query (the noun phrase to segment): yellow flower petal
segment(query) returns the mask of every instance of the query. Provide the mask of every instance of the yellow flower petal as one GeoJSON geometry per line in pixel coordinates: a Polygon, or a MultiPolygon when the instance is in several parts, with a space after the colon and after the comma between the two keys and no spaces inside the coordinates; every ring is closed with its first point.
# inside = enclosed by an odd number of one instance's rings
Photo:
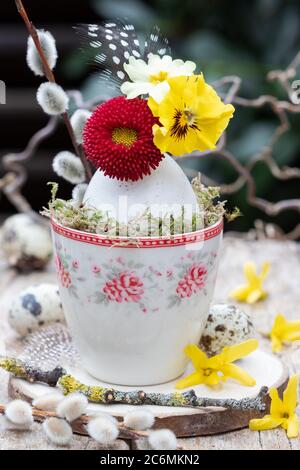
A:
{"type": "Polygon", "coordinates": [[[148,99],[148,105],[153,113],[159,120],[165,130],[159,130],[156,125],[153,129],[155,145],[163,152],[169,152],[176,156],[196,150],[204,151],[208,149],[214,149],[219,138],[227,126],[235,110],[232,105],[223,103],[213,88],[205,83],[202,73],[201,75],[179,76],[168,78],[169,90],[161,101],[155,103],[153,99],[148,99]]]}
{"type": "Polygon", "coordinates": [[[151,110],[153,115],[158,117],[159,105],[152,97],[150,97],[147,102],[148,105],[151,110]]]}
{"type": "Polygon", "coordinates": [[[287,387],[284,392],[283,395],[283,404],[285,412],[289,414],[290,416],[294,413],[297,406],[298,398],[298,376],[295,374],[290,377],[287,387]]]}
{"type": "Polygon", "coordinates": [[[298,437],[299,433],[299,420],[297,415],[295,414],[293,414],[287,421],[288,426],[287,427],[287,437],[290,438],[294,438],[298,437]]]}
{"type": "Polygon", "coordinates": [[[290,331],[292,332],[286,332],[283,336],[283,341],[290,342],[299,341],[300,339],[300,331],[296,332],[290,331]]]}
{"type": "Polygon", "coordinates": [[[270,414],[261,419],[253,420],[249,421],[249,428],[253,430],[260,430],[271,429],[280,426],[287,431],[287,436],[290,438],[297,437],[299,433],[299,422],[295,410],[297,405],[298,391],[298,379],[297,375],[292,375],[289,381],[286,389],[283,394],[283,400],[279,399],[278,391],[274,388],[270,388],[269,394],[271,399],[270,414]]]}
{"type": "Polygon", "coordinates": [[[221,375],[220,375],[216,370],[209,375],[204,377],[204,383],[209,386],[214,386],[220,383],[220,381],[224,380],[223,376],[221,375]]]}
{"type": "Polygon", "coordinates": [[[271,264],[265,262],[262,267],[261,273],[259,275],[256,273],[255,264],[249,261],[244,264],[244,275],[247,281],[247,284],[242,285],[235,289],[229,294],[230,298],[233,298],[238,301],[245,301],[250,304],[252,304],[267,297],[267,292],[263,288],[263,282],[267,275],[271,264]]]}
{"type": "Polygon", "coordinates": [[[285,323],[286,331],[289,332],[300,332],[300,321],[286,321],[285,323]]]}
{"type": "Polygon", "coordinates": [[[250,286],[245,285],[237,288],[230,292],[229,297],[232,299],[239,301],[246,301],[247,297],[248,297],[251,291],[249,287],[250,286]]]}
{"type": "Polygon", "coordinates": [[[195,372],[180,380],[175,384],[175,388],[178,389],[182,389],[190,387],[197,385],[202,384],[204,380],[204,375],[198,372],[195,372]]]}
{"type": "Polygon", "coordinates": [[[261,274],[259,276],[262,282],[263,281],[264,281],[268,274],[270,269],[270,263],[268,262],[264,262],[262,266],[261,274]]]}
{"type": "Polygon", "coordinates": [[[243,385],[248,386],[252,386],[256,385],[256,381],[244,370],[240,367],[234,364],[229,364],[222,367],[222,371],[225,376],[228,377],[235,379],[243,385]]]}
{"type": "Polygon", "coordinates": [[[252,290],[250,294],[247,297],[246,302],[250,304],[254,304],[255,303],[259,300],[262,300],[267,297],[267,293],[263,290],[259,288],[252,290]]]}
{"type": "Polygon", "coordinates": [[[250,284],[257,284],[257,277],[255,264],[252,262],[249,261],[244,264],[244,275],[247,280],[249,283],[250,284]]]}
{"type": "Polygon", "coordinates": [[[271,343],[272,351],[276,353],[279,353],[282,349],[282,343],[276,336],[272,335],[271,336],[271,343]]]}
{"type": "Polygon", "coordinates": [[[185,347],[184,352],[189,358],[192,362],[196,370],[200,368],[205,368],[208,360],[207,356],[197,345],[193,344],[190,344],[185,347]]]}
{"type": "Polygon", "coordinates": [[[176,383],[176,388],[184,388],[200,384],[205,384],[211,386],[216,385],[221,381],[226,381],[228,377],[234,378],[244,385],[251,386],[255,385],[254,379],[246,372],[242,368],[230,363],[245,356],[246,356],[252,352],[257,348],[258,344],[257,340],[251,339],[240,344],[224,348],[221,354],[208,358],[204,352],[195,344],[188,344],[184,350],[185,354],[192,360],[195,370],[195,372],[176,383]]]}
{"type": "Polygon", "coordinates": [[[275,318],[273,324],[270,334],[269,334],[272,341],[272,348],[273,352],[279,352],[282,348],[282,342],[286,342],[299,341],[300,339],[300,321],[287,321],[285,317],[281,312],[275,318]]]}
{"type": "Polygon", "coordinates": [[[282,418],[282,417],[284,410],[283,403],[281,399],[279,397],[277,389],[273,388],[272,387],[269,391],[269,395],[271,399],[270,412],[271,416],[275,417],[282,418]]]}
{"type": "Polygon", "coordinates": [[[249,428],[252,430],[257,431],[262,431],[276,428],[280,426],[283,422],[285,420],[281,418],[274,418],[270,415],[267,415],[260,419],[254,419],[250,420],[249,424],[249,428]]]}
{"type": "Polygon", "coordinates": [[[231,346],[224,347],[220,355],[223,361],[226,362],[235,362],[235,361],[244,357],[248,355],[257,349],[259,344],[257,340],[255,339],[250,339],[241,343],[231,346]]]}

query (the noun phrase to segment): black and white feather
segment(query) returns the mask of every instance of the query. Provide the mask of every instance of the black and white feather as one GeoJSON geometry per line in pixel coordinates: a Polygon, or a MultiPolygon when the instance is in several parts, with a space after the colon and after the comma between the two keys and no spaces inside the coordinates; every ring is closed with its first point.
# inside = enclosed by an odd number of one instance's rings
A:
{"type": "Polygon", "coordinates": [[[133,25],[119,20],[115,21],[108,21],[102,24],[82,24],[75,28],[80,35],[87,50],[88,54],[101,70],[101,77],[107,79],[113,87],[120,88],[123,82],[130,80],[123,66],[127,63],[130,56],[147,61],[150,53],[156,54],[163,56],[170,53],[170,49],[167,38],[161,37],[159,27],[155,26],[142,42],[139,38],[133,25]]]}

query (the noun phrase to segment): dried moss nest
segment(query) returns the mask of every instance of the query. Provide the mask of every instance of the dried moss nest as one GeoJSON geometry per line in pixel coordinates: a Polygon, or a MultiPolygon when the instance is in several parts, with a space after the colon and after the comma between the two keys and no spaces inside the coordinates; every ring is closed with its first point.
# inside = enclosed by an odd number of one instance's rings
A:
{"type": "Polygon", "coordinates": [[[213,225],[224,216],[230,221],[241,215],[237,207],[230,213],[225,207],[226,201],[220,201],[220,188],[216,187],[207,187],[202,184],[199,178],[195,178],[192,182],[192,186],[197,198],[201,212],[193,215],[192,222],[188,224],[189,230],[185,230],[184,209],[181,216],[177,218],[170,216],[163,218],[153,217],[148,209],[138,217],[130,221],[127,225],[123,225],[103,211],[97,210],[84,204],[79,204],[72,200],[64,200],[57,197],[58,187],[58,183],[48,183],[52,186],[51,193],[51,199],[47,207],[41,212],[45,216],[54,219],[63,226],[85,232],[98,234],[108,236],[114,236],[123,235],[132,237],[159,236],[170,236],[194,231],[200,228],[205,228],[213,225]]]}

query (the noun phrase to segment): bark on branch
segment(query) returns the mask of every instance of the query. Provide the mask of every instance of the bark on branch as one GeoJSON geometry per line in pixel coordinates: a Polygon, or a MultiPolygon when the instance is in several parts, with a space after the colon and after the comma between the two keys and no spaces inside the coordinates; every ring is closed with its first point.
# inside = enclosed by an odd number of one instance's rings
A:
{"type": "MultiPolygon", "coordinates": [[[[51,82],[55,83],[56,82],[54,74],[49,65],[41,45],[37,31],[33,23],[29,18],[27,13],[24,7],[22,0],[15,0],[16,5],[19,13],[23,20],[25,24],[29,34],[33,40],[41,60],[46,78],[51,82]]],[[[80,158],[85,169],[86,175],[88,181],[91,179],[92,175],[91,169],[85,157],[83,150],[77,143],[70,120],[67,112],[63,112],[62,116],[76,154],[80,158]]]]}
{"type": "Polygon", "coordinates": [[[0,367],[17,377],[32,382],[42,382],[47,384],[52,387],[57,386],[62,390],[65,395],[74,392],[79,392],[83,394],[92,402],[102,404],[109,404],[152,405],[171,407],[192,407],[196,408],[209,407],[219,407],[234,410],[247,411],[251,410],[264,411],[266,407],[268,391],[267,387],[262,387],[258,395],[254,398],[234,399],[219,399],[202,397],[198,397],[193,389],[185,392],[179,392],[175,391],[171,393],[147,392],[142,390],[126,391],[122,391],[112,388],[97,386],[88,386],[78,381],[72,376],[67,374],[65,370],[59,367],[51,371],[43,371],[32,367],[15,358],[0,358],[0,367]]]}

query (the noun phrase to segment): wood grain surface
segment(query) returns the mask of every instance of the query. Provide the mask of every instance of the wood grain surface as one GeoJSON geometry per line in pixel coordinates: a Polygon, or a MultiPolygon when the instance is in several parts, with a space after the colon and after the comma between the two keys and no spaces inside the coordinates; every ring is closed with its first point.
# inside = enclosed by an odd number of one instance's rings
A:
{"type": "MultiPolygon", "coordinates": [[[[215,295],[214,302],[226,302],[228,298],[228,292],[243,281],[242,270],[243,263],[248,260],[252,260],[259,264],[267,260],[271,262],[271,271],[265,285],[270,294],[266,300],[252,306],[244,305],[243,307],[251,316],[257,330],[264,332],[269,331],[275,315],[281,311],[290,319],[300,319],[300,292],[299,288],[300,270],[300,245],[294,242],[268,241],[245,241],[229,237],[225,237],[215,295]]],[[[178,439],[179,445],[182,449],[199,450],[253,449],[264,450],[274,449],[286,450],[300,450],[300,438],[289,440],[282,429],[260,432],[254,432],[247,429],[217,435],[178,439]]],[[[10,328],[6,320],[8,309],[12,298],[22,289],[35,283],[46,282],[56,282],[52,267],[46,272],[26,275],[18,275],[13,271],[7,268],[4,261],[0,261],[0,354],[14,352],[23,346],[10,328]]],[[[21,433],[0,431],[0,449],[55,449],[56,447],[48,442],[41,430],[36,422],[33,433],[21,433]]],[[[300,346],[298,342],[292,345],[285,347],[281,357],[284,362],[291,372],[300,372],[300,346]]],[[[69,449],[105,449],[85,436],[75,436],[69,449]]],[[[8,374],[0,370],[0,402],[5,403],[9,400],[8,393],[8,374]]],[[[130,444],[135,449],[148,449],[148,444],[145,439],[141,439],[130,444]]],[[[118,440],[112,448],[122,450],[129,449],[128,441],[118,440]]],[[[270,342],[260,337],[260,344],[266,351],[270,351],[270,342]]]]}

